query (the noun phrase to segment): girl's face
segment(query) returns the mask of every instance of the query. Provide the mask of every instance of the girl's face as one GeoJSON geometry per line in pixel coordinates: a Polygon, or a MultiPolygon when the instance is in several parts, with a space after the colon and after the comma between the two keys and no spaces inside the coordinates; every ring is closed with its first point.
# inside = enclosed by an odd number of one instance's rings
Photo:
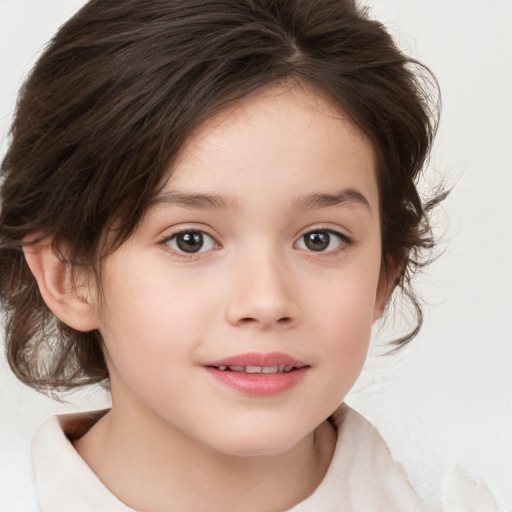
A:
{"type": "Polygon", "coordinates": [[[111,379],[114,411],[133,411],[172,433],[226,454],[259,455],[284,452],[306,437],[336,409],[359,375],[366,355],[373,321],[380,315],[387,297],[379,275],[381,260],[379,206],[374,153],[368,139],[312,89],[297,86],[293,88],[276,88],[253,95],[204,124],[183,148],[169,180],[132,237],[105,260],[102,307],[98,309],[98,327],[104,339],[111,379]]]}

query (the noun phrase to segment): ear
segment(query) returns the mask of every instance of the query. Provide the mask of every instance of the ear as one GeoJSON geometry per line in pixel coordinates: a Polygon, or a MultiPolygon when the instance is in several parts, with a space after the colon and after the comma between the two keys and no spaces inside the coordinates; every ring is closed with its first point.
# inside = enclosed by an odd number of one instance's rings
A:
{"type": "Polygon", "coordinates": [[[394,263],[388,256],[385,262],[382,263],[377,289],[373,320],[374,322],[381,317],[386,307],[388,301],[396,286],[396,278],[398,274],[398,271],[394,263]]]}
{"type": "MultiPolygon", "coordinates": [[[[98,328],[95,312],[95,304],[94,285],[91,290],[92,279],[84,271],[75,276],[72,265],[64,258],[63,254],[50,238],[45,238],[30,244],[30,240],[25,240],[24,253],[26,261],[37,282],[42,297],[48,307],[62,322],[79,331],[90,331],[98,328]]],[[[33,235],[32,240],[37,239],[33,235]]]]}

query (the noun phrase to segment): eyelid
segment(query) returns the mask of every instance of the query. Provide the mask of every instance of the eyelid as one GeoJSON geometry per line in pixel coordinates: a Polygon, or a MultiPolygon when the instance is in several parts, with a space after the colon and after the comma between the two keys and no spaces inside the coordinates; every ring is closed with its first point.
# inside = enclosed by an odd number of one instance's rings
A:
{"type": "MultiPolygon", "coordinates": [[[[186,259],[192,259],[200,257],[214,250],[218,249],[222,246],[218,241],[218,237],[210,233],[207,229],[190,225],[184,227],[176,228],[169,233],[162,237],[158,244],[170,252],[176,257],[186,259]],[[184,233],[201,233],[202,235],[211,239],[215,245],[214,247],[189,253],[169,246],[169,242],[184,233]]],[[[354,244],[354,239],[341,230],[323,225],[308,227],[302,231],[294,243],[294,247],[309,253],[324,256],[335,255],[339,252],[347,249],[354,244]],[[333,249],[321,251],[314,251],[310,249],[297,247],[297,245],[306,235],[316,232],[324,232],[336,236],[340,241],[339,246],[333,249]]]]}
{"type": "Polygon", "coordinates": [[[158,242],[158,245],[162,246],[166,250],[172,253],[174,257],[189,259],[200,257],[213,250],[219,249],[222,245],[218,242],[217,237],[210,233],[204,228],[189,226],[175,229],[161,238],[158,242]],[[169,243],[181,234],[185,234],[186,233],[200,233],[203,237],[207,237],[212,240],[215,246],[205,250],[200,250],[196,252],[191,252],[189,253],[170,246],[169,243]]]}
{"type": "Polygon", "coordinates": [[[302,232],[299,236],[294,244],[294,248],[305,236],[312,233],[325,232],[334,235],[339,238],[341,242],[339,246],[334,249],[323,251],[315,251],[305,248],[298,248],[313,254],[322,255],[332,255],[349,247],[354,244],[354,239],[342,231],[334,228],[320,225],[321,226],[317,226],[309,227],[302,232]]]}

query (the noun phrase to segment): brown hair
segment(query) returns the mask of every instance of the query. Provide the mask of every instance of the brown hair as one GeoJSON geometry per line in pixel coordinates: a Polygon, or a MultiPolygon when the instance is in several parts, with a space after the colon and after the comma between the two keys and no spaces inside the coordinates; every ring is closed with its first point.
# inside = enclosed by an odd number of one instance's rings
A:
{"type": "Polygon", "coordinates": [[[28,234],[38,233],[66,243],[72,263],[97,269],[101,258],[124,242],[136,228],[181,146],[199,124],[230,103],[274,82],[292,79],[311,84],[328,95],[372,140],[378,159],[378,178],[382,215],[383,266],[390,263],[397,272],[396,283],[414,304],[418,321],[414,329],[395,343],[403,345],[416,334],[421,323],[421,309],[410,285],[411,277],[422,263],[424,251],[434,245],[426,211],[414,185],[427,159],[435,131],[437,102],[432,102],[428,92],[435,81],[424,67],[401,54],[384,28],[350,0],[122,0],[92,0],[62,27],[50,43],[21,90],[12,129],[12,142],[1,167],[2,176],[0,230],[0,296],[6,312],[6,351],[11,368],[20,380],[40,390],[67,389],[108,379],[99,332],[78,332],[63,324],[47,308],[23,256],[23,240],[28,234]],[[115,224],[116,230],[107,247],[101,243],[115,224]]]}

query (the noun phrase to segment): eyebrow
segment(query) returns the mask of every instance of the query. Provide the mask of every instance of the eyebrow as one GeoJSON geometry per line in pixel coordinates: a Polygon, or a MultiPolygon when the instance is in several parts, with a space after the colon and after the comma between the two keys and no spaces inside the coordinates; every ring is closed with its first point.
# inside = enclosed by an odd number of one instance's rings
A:
{"type": "MultiPolygon", "coordinates": [[[[167,191],[158,193],[151,202],[152,206],[164,205],[179,206],[187,208],[196,209],[212,210],[217,209],[234,211],[238,209],[238,204],[235,199],[214,194],[198,193],[188,193],[172,191],[167,191]]],[[[373,213],[368,200],[362,193],[354,189],[345,189],[335,193],[314,193],[302,195],[294,200],[292,204],[292,209],[301,210],[313,210],[353,203],[362,205],[371,213],[373,213]]]]}
{"type": "Polygon", "coordinates": [[[197,193],[189,193],[171,191],[161,192],[150,202],[154,207],[162,204],[179,206],[187,208],[211,210],[215,209],[230,210],[236,210],[238,207],[236,200],[213,194],[197,193]]]}
{"type": "Polygon", "coordinates": [[[311,210],[342,205],[348,203],[348,204],[353,203],[362,205],[372,214],[372,210],[370,204],[366,197],[360,192],[354,189],[348,188],[335,193],[314,193],[301,196],[293,201],[293,208],[300,210],[311,210]]]}

